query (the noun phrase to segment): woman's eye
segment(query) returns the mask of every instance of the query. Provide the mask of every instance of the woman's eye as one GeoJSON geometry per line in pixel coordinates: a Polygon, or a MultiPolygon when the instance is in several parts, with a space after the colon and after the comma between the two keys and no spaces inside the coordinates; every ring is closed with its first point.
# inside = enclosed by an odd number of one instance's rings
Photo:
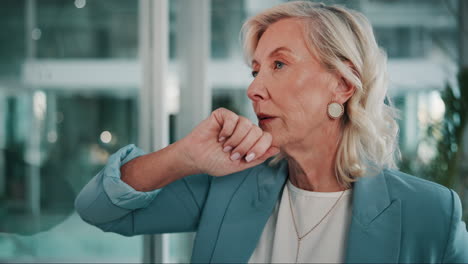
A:
{"type": "Polygon", "coordinates": [[[251,73],[254,78],[258,75],[258,71],[252,71],[251,73]]]}
{"type": "Polygon", "coordinates": [[[276,69],[281,69],[284,65],[284,63],[280,61],[276,61],[274,62],[275,68],[276,69]]]}

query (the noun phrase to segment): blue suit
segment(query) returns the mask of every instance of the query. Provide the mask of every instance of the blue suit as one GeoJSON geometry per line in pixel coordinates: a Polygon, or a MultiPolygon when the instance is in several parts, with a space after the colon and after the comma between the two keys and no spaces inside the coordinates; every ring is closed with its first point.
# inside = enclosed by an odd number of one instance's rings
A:
{"type": "MultiPolygon", "coordinates": [[[[83,220],[107,232],[113,232],[128,236],[132,235],[197,231],[192,256],[192,262],[231,262],[244,263],[248,261],[256,246],[265,225],[277,201],[280,197],[287,178],[287,162],[282,162],[274,167],[262,164],[244,171],[221,177],[212,177],[208,175],[192,175],[174,182],[162,188],[149,192],[138,192],[120,180],[120,166],[132,159],[144,153],[133,145],[128,145],[112,155],[104,169],[100,172],[85,186],[76,199],[75,206],[83,220]]],[[[428,263],[468,263],[468,234],[465,223],[461,219],[462,209],[459,197],[454,191],[435,183],[392,170],[385,170],[376,175],[361,178],[353,184],[352,219],[347,243],[345,263],[409,262],[428,263]]]]}

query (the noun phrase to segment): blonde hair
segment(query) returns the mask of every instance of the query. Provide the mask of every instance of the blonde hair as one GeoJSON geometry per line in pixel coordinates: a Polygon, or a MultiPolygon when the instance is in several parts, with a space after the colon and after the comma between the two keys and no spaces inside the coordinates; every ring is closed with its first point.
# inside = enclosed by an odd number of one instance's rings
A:
{"type": "MultiPolygon", "coordinates": [[[[275,6],[249,19],[244,23],[241,33],[245,57],[249,65],[259,40],[268,27],[281,19],[292,18],[300,19],[305,25],[304,29],[311,52],[327,69],[338,73],[350,83],[355,86],[355,91],[351,98],[345,103],[345,114],[342,119],[342,137],[337,152],[335,164],[335,171],[338,182],[345,186],[349,187],[358,177],[387,168],[396,168],[396,160],[399,155],[397,139],[398,131],[398,125],[396,121],[396,112],[387,96],[387,71],[386,67],[387,59],[385,52],[378,47],[369,21],[360,13],[337,5],[329,6],[324,4],[304,1],[294,1],[275,6]]],[[[276,164],[286,156],[279,154],[271,161],[270,165],[276,164]]]]}

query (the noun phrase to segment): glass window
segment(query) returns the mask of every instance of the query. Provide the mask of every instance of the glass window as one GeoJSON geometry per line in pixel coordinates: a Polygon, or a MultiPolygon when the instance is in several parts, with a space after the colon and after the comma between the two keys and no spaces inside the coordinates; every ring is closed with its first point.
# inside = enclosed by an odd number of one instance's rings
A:
{"type": "Polygon", "coordinates": [[[92,1],[29,0],[25,1],[5,1],[1,3],[1,29],[0,53],[2,60],[0,67],[0,255],[1,261],[59,262],[142,262],[143,242],[141,237],[124,237],[118,234],[106,233],[84,222],[74,211],[74,199],[83,186],[102,168],[111,154],[121,147],[137,141],[138,129],[137,118],[139,85],[138,46],[138,1],[92,1]]]}
{"type": "Polygon", "coordinates": [[[50,0],[36,1],[37,13],[37,24],[32,33],[37,40],[37,58],[122,58],[133,59],[137,56],[138,24],[137,14],[138,6],[138,1],[114,1],[110,0],[94,1],[78,0],[72,1],[50,0]]]}
{"type": "MultiPolygon", "coordinates": [[[[142,262],[143,240],[139,237],[126,237],[102,231],[82,221],[73,209],[74,198],[83,187],[105,164],[109,155],[124,145],[138,141],[138,99],[141,70],[138,59],[138,1],[114,0],[69,0],[4,0],[0,5],[0,147],[0,259],[4,261],[55,262],[142,262]]],[[[458,190],[467,188],[466,183],[454,161],[460,147],[456,136],[463,113],[458,113],[460,98],[456,77],[458,52],[457,43],[459,32],[456,10],[459,0],[354,0],[321,0],[328,4],[341,4],[362,12],[371,20],[378,43],[388,54],[388,68],[390,80],[389,97],[400,111],[400,147],[402,152],[401,171],[435,181],[458,190]]],[[[286,0],[210,0],[210,52],[207,82],[212,94],[212,109],[225,107],[252,120],[256,119],[246,92],[252,79],[249,68],[244,64],[239,38],[240,29],[246,18],[286,0]]],[[[169,53],[170,141],[176,140],[175,125],[178,113],[179,81],[182,77],[178,70],[176,49],[193,48],[191,43],[178,43],[176,25],[179,14],[178,5],[189,0],[169,0],[169,53]]],[[[166,262],[190,262],[194,233],[169,234],[164,241],[163,251],[166,262]]],[[[466,209],[466,198],[461,197],[466,209]]],[[[468,210],[464,210],[467,222],[468,210]]]]}

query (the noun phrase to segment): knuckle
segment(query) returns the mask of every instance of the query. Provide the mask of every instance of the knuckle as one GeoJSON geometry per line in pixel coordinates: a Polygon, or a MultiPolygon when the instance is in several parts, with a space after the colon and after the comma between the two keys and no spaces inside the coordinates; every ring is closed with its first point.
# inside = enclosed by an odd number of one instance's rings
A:
{"type": "Polygon", "coordinates": [[[225,107],[221,107],[216,109],[210,114],[212,115],[219,116],[223,118],[225,123],[233,120],[237,122],[238,118],[238,115],[228,109],[224,108],[225,107]]]}
{"type": "Polygon", "coordinates": [[[212,115],[222,115],[225,111],[227,109],[220,107],[222,108],[219,108],[215,109],[212,113],[212,115]]]}
{"type": "Polygon", "coordinates": [[[224,123],[221,129],[221,133],[223,134],[227,134],[229,130],[229,125],[226,123],[224,123]]]}
{"type": "Polygon", "coordinates": [[[245,153],[255,145],[255,141],[251,139],[253,138],[248,136],[242,140],[236,148],[236,150],[235,151],[240,153],[242,155],[247,154],[245,153]]]}
{"type": "Polygon", "coordinates": [[[260,149],[261,149],[261,146],[258,141],[256,144],[254,144],[248,148],[248,152],[253,152],[258,154],[260,149]]]}
{"type": "Polygon", "coordinates": [[[268,140],[263,137],[257,142],[256,147],[259,148],[265,148],[268,144],[269,146],[269,144],[268,140]]]}
{"type": "Polygon", "coordinates": [[[231,117],[232,119],[235,123],[239,122],[240,117],[237,115],[233,113],[232,113],[231,117]]]}
{"type": "Polygon", "coordinates": [[[262,129],[255,125],[254,124],[252,129],[256,136],[257,135],[259,137],[261,137],[264,133],[262,130],[262,129]]]}
{"type": "Polygon", "coordinates": [[[245,144],[242,142],[240,142],[240,143],[236,145],[232,152],[232,153],[237,152],[241,154],[242,155],[244,153],[245,149],[245,144]]]}
{"type": "Polygon", "coordinates": [[[250,123],[250,120],[244,117],[239,117],[239,121],[242,126],[246,128],[245,129],[249,130],[251,129],[253,125],[251,121],[250,123]]]}
{"type": "Polygon", "coordinates": [[[228,116],[226,119],[226,127],[231,130],[234,129],[238,121],[236,117],[237,116],[228,116]]]}
{"type": "Polygon", "coordinates": [[[243,123],[244,124],[246,124],[250,122],[246,117],[240,116],[239,117],[239,121],[243,123]]]}
{"type": "Polygon", "coordinates": [[[227,113],[226,119],[230,121],[234,126],[239,120],[239,116],[232,112],[231,111],[228,115],[227,113]]]}
{"type": "Polygon", "coordinates": [[[273,141],[272,140],[272,135],[268,132],[264,132],[263,135],[264,138],[265,136],[265,139],[269,142],[273,141]]]}
{"type": "Polygon", "coordinates": [[[263,137],[256,145],[256,148],[263,151],[264,152],[268,149],[271,143],[271,142],[272,141],[267,138],[263,137]]]}
{"type": "Polygon", "coordinates": [[[232,120],[227,119],[226,121],[225,119],[225,122],[223,126],[223,130],[228,131],[226,130],[231,130],[234,125],[232,120]]]}

